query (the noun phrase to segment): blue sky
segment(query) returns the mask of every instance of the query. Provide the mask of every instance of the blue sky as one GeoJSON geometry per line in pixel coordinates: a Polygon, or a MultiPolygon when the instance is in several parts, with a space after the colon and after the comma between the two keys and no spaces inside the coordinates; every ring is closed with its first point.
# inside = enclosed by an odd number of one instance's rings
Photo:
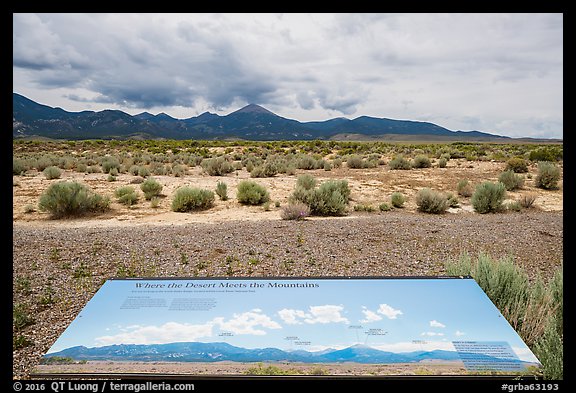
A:
{"type": "Polygon", "coordinates": [[[48,352],[56,352],[69,347],[80,345],[91,347],[118,344],[155,344],[192,341],[209,342],[227,342],[233,345],[248,348],[275,347],[286,350],[301,349],[315,351],[331,348],[340,349],[356,344],[365,344],[378,349],[395,352],[439,349],[454,350],[451,341],[507,341],[522,359],[534,360],[524,343],[474,281],[465,279],[389,279],[375,280],[357,279],[335,280],[166,280],[108,280],[48,352]],[[170,310],[175,298],[197,299],[209,305],[202,310],[170,310]],[[292,284],[316,283],[319,287],[305,288],[268,288],[268,282],[292,284]],[[133,305],[142,302],[156,307],[121,308],[128,298],[133,305]],[[163,288],[136,288],[137,283],[162,284],[163,288]],[[224,289],[219,287],[221,283],[243,284],[247,287],[224,289]],[[206,288],[185,288],[193,283],[208,284],[206,288]],[[250,288],[253,283],[264,284],[264,288],[250,288]],[[181,288],[166,288],[171,284],[178,284],[181,288]]]}
{"type": "Polygon", "coordinates": [[[155,114],[164,112],[176,118],[189,118],[207,111],[225,115],[249,103],[259,104],[281,116],[302,121],[317,121],[343,116],[350,118],[369,116],[432,122],[452,130],[477,130],[505,136],[559,138],[563,137],[563,14],[559,13],[380,13],[196,14],[16,13],[13,17],[13,91],[43,104],[72,111],[118,109],[133,114],[147,111],[155,114]]]}

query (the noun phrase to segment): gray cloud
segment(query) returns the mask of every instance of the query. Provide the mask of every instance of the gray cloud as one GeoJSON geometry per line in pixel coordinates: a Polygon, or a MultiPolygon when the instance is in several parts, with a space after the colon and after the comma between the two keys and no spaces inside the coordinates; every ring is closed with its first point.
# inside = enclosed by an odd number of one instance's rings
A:
{"type": "Polygon", "coordinates": [[[45,104],[64,107],[92,102],[94,107],[105,104],[129,110],[187,111],[187,116],[207,110],[231,111],[246,103],[269,105],[281,115],[302,120],[322,120],[339,113],[351,117],[363,115],[420,120],[426,118],[450,129],[463,129],[476,123],[469,119],[482,119],[481,125],[496,133],[550,134],[558,137],[562,135],[563,16],[559,14],[136,14],[13,14],[13,45],[14,92],[35,92],[42,96],[50,95],[54,101],[45,104]]]}

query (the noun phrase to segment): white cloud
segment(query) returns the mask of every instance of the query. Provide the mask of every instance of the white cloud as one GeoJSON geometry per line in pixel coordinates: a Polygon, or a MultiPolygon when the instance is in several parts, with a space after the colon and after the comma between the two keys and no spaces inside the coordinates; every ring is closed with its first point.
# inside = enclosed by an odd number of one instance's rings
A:
{"type": "Polygon", "coordinates": [[[366,307],[363,307],[362,313],[367,317],[359,322],[365,323],[369,323],[381,320],[383,318],[376,313],[367,309],[366,307]]]}
{"type": "Polygon", "coordinates": [[[279,316],[288,324],[298,324],[304,322],[310,324],[314,324],[319,323],[323,324],[330,323],[348,323],[348,319],[347,319],[341,315],[343,308],[342,306],[334,305],[322,305],[320,306],[310,306],[308,312],[301,310],[287,309],[283,309],[278,312],[279,316]]]}
{"type": "Polygon", "coordinates": [[[441,350],[452,351],[456,351],[452,343],[448,341],[427,341],[425,342],[399,342],[389,343],[377,345],[373,345],[372,347],[383,351],[388,351],[396,353],[419,351],[423,350],[424,351],[441,350]]]}
{"type": "Polygon", "coordinates": [[[401,310],[397,310],[390,306],[386,304],[380,304],[380,305],[377,311],[378,313],[383,315],[390,319],[397,319],[397,315],[402,315],[403,313],[401,310]]]}
{"type": "Polygon", "coordinates": [[[213,323],[218,325],[221,330],[229,331],[235,334],[265,335],[267,331],[258,328],[258,327],[270,329],[280,329],[281,325],[274,321],[268,316],[264,314],[263,315],[259,309],[255,309],[250,311],[239,314],[234,314],[233,318],[226,321],[221,317],[213,319],[213,323]]]}
{"type": "Polygon", "coordinates": [[[444,333],[432,332],[428,331],[430,332],[424,332],[420,334],[423,336],[444,336],[444,333]]]}
{"type": "Polygon", "coordinates": [[[443,328],[447,327],[443,324],[435,320],[431,320],[433,321],[430,321],[430,326],[433,327],[443,328]]]}
{"type": "Polygon", "coordinates": [[[192,324],[172,322],[168,322],[159,326],[152,325],[146,326],[133,325],[129,327],[122,328],[123,332],[115,335],[100,336],[95,339],[96,344],[101,346],[117,344],[159,344],[175,342],[197,341],[199,338],[212,336],[213,322],[208,322],[204,324],[192,324]]]}
{"type": "Polygon", "coordinates": [[[455,331],[457,332],[453,333],[457,336],[462,336],[466,334],[467,333],[462,332],[458,330],[455,331]]]}
{"type": "Polygon", "coordinates": [[[13,90],[34,100],[50,97],[44,104],[73,111],[87,109],[87,100],[92,100],[94,110],[119,109],[135,114],[144,110],[163,111],[176,118],[195,116],[207,110],[228,113],[249,102],[260,104],[283,116],[303,121],[321,120],[344,115],[353,118],[361,115],[414,120],[427,120],[452,130],[468,130],[477,123],[482,131],[512,136],[563,137],[563,15],[559,13],[378,14],[338,13],[273,15],[269,14],[120,14],[16,13],[13,17],[13,90]],[[479,119],[471,124],[467,119],[479,119]]]}

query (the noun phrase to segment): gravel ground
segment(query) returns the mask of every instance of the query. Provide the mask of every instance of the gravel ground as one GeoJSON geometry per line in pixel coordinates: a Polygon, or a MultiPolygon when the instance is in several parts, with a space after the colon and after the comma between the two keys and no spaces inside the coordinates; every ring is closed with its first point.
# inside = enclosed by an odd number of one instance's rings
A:
{"type": "Polygon", "coordinates": [[[131,276],[138,277],[204,277],[361,276],[433,276],[445,274],[444,261],[457,259],[464,251],[473,256],[482,251],[495,258],[509,256],[533,277],[539,275],[547,280],[563,261],[563,212],[527,211],[516,213],[489,214],[481,215],[472,213],[433,215],[395,211],[377,214],[354,214],[348,217],[328,219],[310,219],[300,222],[275,220],[188,224],[184,225],[142,225],[95,228],[53,227],[49,229],[13,224],[13,303],[18,306],[20,316],[28,316],[34,322],[14,332],[14,336],[29,341],[27,345],[13,351],[13,379],[26,379],[44,354],[80,311],[106,279],[113,277],[131,276]]]}

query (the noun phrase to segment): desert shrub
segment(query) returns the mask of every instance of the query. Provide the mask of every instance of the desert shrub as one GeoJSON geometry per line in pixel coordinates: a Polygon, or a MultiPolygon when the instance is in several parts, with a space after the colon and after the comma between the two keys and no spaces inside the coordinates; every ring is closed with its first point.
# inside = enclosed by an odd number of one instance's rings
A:
{"type": "Polygon", "coordinates": [[[536,199],[536,194],[530,193],[529,194],[525,194],[520,196],[519,202],[522,207],[524,208],[528,208],[532,207],[536,199]]]}
{"type": "Polygon", "coordinates": [[[114,194],[117,198],[119,202],[125,205],[130,206],[136,204],[138,200],[138,195],[134,186],[123,186],[116,189],[114,194]]]}
{"type": "Polygon", "coordinates": [[[183,165],[177,164],[173,164],[170,170],[171,174],[175,177],[181,177],[185,175],[186,171],[185,167],[183,165]]]}
{"type": "Polygon", "coordinates": [[[344,214],[349,201],[350,191],[347,180],[336,180],[328,181],[322,184],[317,188],[313,188],[315,183],[314,178],[305,178],[299,177],[296,188],[293,193],[289,198],[291,202],[301,202],[307,204],[310,208],[311,214],[315,215],[330,216],[338,216],[344,214]]]}
{"type": "Polygon", "coordinates": [[[559,168],[552,163],[547,161],[543,161],[538,163],[538,173],[535,179],[535,185],[540,188],[547,189],[555,189],[558,187],[557,185],[560,178],[560,172],[559,168]]]}
{"type": "Polygon", "coordinates": [[[215,191],[222,201],[224,201],[228,200],[227,189],[227,184],[219,181],[216,186],[216,190],[215,191]]]}
{"type": "Polygon", "coordinates": [[[138,176],[138,174],[140,167],[139,165],[131,165],[129,169],[128,170],[129,173],[135,176],[138,176]]]}
{"type": "Polygon", "coordinates": [[[307,204],[300,202],[293,202],[295,203],[290,203],[281,209],[281,218],[284,220],[302,220],[310,215],[310,208],[307,204]]]}
{"type": "MultiPolygon", "coordinates": [[[[105,173],[110,173],[110,169],[111,170],[115,168],[118,171],[120,168],[120,164],[119,160],[115,157],[105,157],[102,161],[101,165],[102,167],[102,171],[105,173]]],[[[118,173],[117,171],[116,174],[118,173]]]]}
{"type": "Polygon", "coordinates": [[[39,205],[40,210],[50,212],[53,218],[58,218],[68,216],[82,215],[91,212],[99,212],[108,209],[109,205],[109,199],[94,193],[85,185],[75,182],[68,182],[64,181],[51,184],[45,192],[40,196],[39,205]]]}
{"type": "Polygon", "coordinates": [[[202,161],[201,166],[205,172],[212,176],[223,176],[228,173],[234,172],[234,167],[226,158],[221,156],[216,158],[206,159],[202,161]]]}
{"type": "Polygon", "coordinates": [[[141,182],[140,188],[143,192],[146,200],[150,200],[154,197],[160,195],[161,192],[163,188],[162,184],[161,184],[155,179],[151,177],[147,178],[142,184],[141,182]]]}
{"type": "Polygon", "coordinates": [[[244,180],[239,183],[237,189],[237,198],[240,203],[245,204],[254,205],[258,205],[267,202],[270,198],[268,192],[265,187],[253,181],[244,180]]]}
{"type": "Polygon", "coordinates": [[[19,331],[26,327],[35,323],[35,320],[29,309],[25,304],[19,303],[15,303],[13,306],[13,327],[15,331],[19,331]]]}
{"type": "Polygon", "coordinates": [[[393,207],[399,208],[403,207],[404,203],[405,203],[406,199],[402,193],[398,192],[394,192],[391,196],[391,202],[393,207]]]}
{"type": "Polygon", "coordinates": [[[451,193],[448,193],[446,196],[448,204],[448,206],[452,208],[456,208],[459,207],[459,201],[457,197],[451,193]]]}
{"type": "Polygon", "coordinates": [[[500,182],[493,183],[488,181],[482,183],[477,186],[475,191],[471,198],[471,202],[475,211],[482,214],[492,212],[499,212],[502,208],[502,203],[505,198],[506,193],[506,189],[504,184],[500,182]]]}
{"type": "Polygon", "coordinates": [[[503,171],[499,176],[498,181],[504,184],[506,190],[511,191],[517,189],[522,188],[524,184],[524,179],[522,176],[515,174],[515,172],[511,170],[503,171]]]}
{"type": "Polygon", "coordinates": [[[471,185],[468,180],[464,179],[458,182],[457,187],[457,194],[465,197],[469,197],[473,194],[473,190],[471,185]]]}
{"type": "Polygon", "coordinates": [[[444,158],[440,158],[438,162],[438,167],[443,168],[445,168],[447,165],[447,160],[444,158]]]}
{"type": "Polygon", "coordinates": [[[187,186],[182,186],[176,190],[171,204],[172,211],[179,212],[189,212],[187,211],[206,209],[212,207],[215,199],[213,191],[187,186]]]}
{"type": "Polygon", "coordinates": [[[365,167],[365,163],[362,157],[358,155],[354,154],[349,156],[347,160],[347,164],[348,168],[355,169],[361,169],[365,167]]]}
{"type": "Polygon", "coordinates": [[[506,171],[512,171],[516,173],[524,173],[528,172],[528,164],[525,159],[524,159],[520,157],[513,157],[507,161],[506,167],[506,171]]]}
{"type": "Polygon", "coordinates": [[[548,161],[553,162],[558,160],[562,158],[563,154],[562,153],[561,148],[549,147],[541,147],[530,151],[529,156],[529,160],[536,162],[541,161],[548,161]]]}
{"type": "Polygon", "coordinates": [[[427,168],[431,167],[431,162],[428,156],[424,155],[418,155],[413,159],[412,166],[414,168],[427,168]]]}
{"type": "Polygon", "coordinates": [[[390,169],[399,170],[406,170],[411,169],[411,163],[401,155],[398,155],[392,159],[388,164],[388,165],[390,169]]]}
{"type": "Polygon", "coordinates": [[[323,169],[326,171],[331,171],[333,167],[333,166],[329,161],[325,161],[324,164],[323,169]]]}
{"type": "Polygon", "coordinates": [[[138,170],[138,176],[145,178],[149,176],[150,176],[151,173],[149,168],[146,166],[140,166],[138,170]]]}
{"type": "Polygon", "coordinates": [[[29,168],[30,170],[30,165],[26,160],[13,158],[13,175],[20,175],[27,171],[29,168]]]}
{"type": "Polygon", "coordinates": [[[265,162],[265,163],[254,167],[250,173],[252,178],[258,178],[271,177],[275,176],[278,172],[277,166],[275,163],[269,162],[265,162]]]}
{"type": "Polygon", "coordinates": [[[432,190],[428,188],[423,188],[417,193],[416,198],[416,203],[418,207],[418,210],[427,213],[438,214],[443,213],[447,210],[448,206],[448,201],[445,195],[440,192],[432,190]]]}
{"type": "Polygon", "coordinates": [[[354,207],[354,211],[375,212],[375,208],[373,206],[366,204],[356,204],[354,207]]]}
{"type": "Polygon", "coordinates": [[[519,201],[510,201],[512,202],[508,202],[506,206],[506,210],[518,212],[522,210],[522,206],[519,201]]]}
{"type": "Polygon", "coordinates": [[[340,168],[342,165],[342,159],[340,158],[336,158],[332,160],[333,169],[334,168],[340,168]]]}
{"type": "Polygon", "coordinates": [[[317,184],[317,182],[315,178],[311,175],[307,174],[304,174],[297,177],[296,188],[300,187],[306,190],[310,190],[315,188],[317,184]]]}
{"type": "Polygon", "coordinates": [[[379,210],[382,211],[382,212],[391,210],[391,207],[386,203],[384,202],[379,205],[379,210]]]}
{"type": "Polygon", "coordinates": [[[46,179],[50,180],[60,178],[61,174],[61,170],[58,167],[54,166],[48,166],[50,167],[46,167],[43,171],[43,173],[46,179]]]}
{"type": "Polygon", "coordinates": [[[53,162],[52,158],[49,156],[42,156],[36,160],[35,165],[36,169],[40,172],[44,170],[46,168],[54,165],[53,162]]]}
{"type": "Polygon", "coordinates": [[[462,254],[458,261],[447,261],[446,266],[447,275],[473,277],[482,289],[541,362],[544,379],[563,379],[563,276],[561,267],[557,269],[553,277],[546,286],[539,277],[530,282],[527,274],[508,257],[495,260],[483,253],[479,253],[475,261],[467,254],[462,254]]]}

